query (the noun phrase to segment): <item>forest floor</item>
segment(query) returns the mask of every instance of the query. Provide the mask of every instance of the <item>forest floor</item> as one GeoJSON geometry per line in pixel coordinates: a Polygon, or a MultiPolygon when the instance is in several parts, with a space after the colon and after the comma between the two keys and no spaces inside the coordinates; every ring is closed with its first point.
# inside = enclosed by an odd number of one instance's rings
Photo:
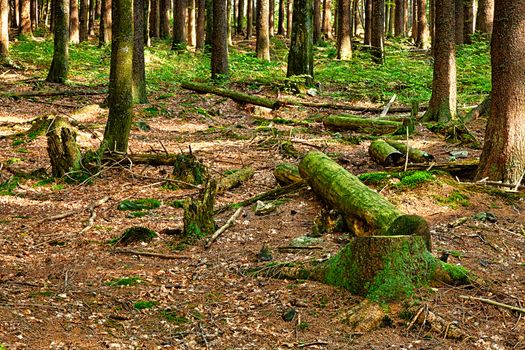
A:
{"type": "MultiPolygon", "coordinates": [[[[519,313],[459,296],[483,297],[522,308],[525,301],[525,203],[523,192],[515,194],[478,185],[464,184],[471,180],[437,173],[434,179],[410,188],[399,186],[394,177],[376,189],[406,213],[421,215],[430,222],[434,256],[449,252],[448,262],[465,266],[485,282],[480,285],[459,286],[440,285],[421,289],[407,300],[388,306],[390,321],[377,330],[363,334],[337,318],[362,300],[345,290],[310,281],[296,281],[247,276],[244,270],[263,264],[257,257],[263,245],[271,249],[274,261],[302,261],[333,256],[348,240],[348,233],[334,232],[315,239],[316,250],[284,250],[298,237],[311,235],[313,221],[323,207],[319,198],[308,189],[280,198],[276,212],[256,216],[252,206],[244,208],[241,218],[206,250],[203,239],[187,245],[180,236],[169,234],[182,226],[182,210],[172,206],[173,201],[195,195],[196,189],[169,190],[164,185],[171,168],[139,165],[107,167],[85,184],[46,180],[47,176],[31,176],[12,182],[15,169],[31,172],[43,168],[49,177],[50,166],[45,135],[32,139],[12,135],[29,129],[34,118],[45,115],[67,115],[87,127],[80,131],[77,140],[84,149],[97,147],[101,140],[108,111],[98,107],[105,95],[83,95],[80,87],[77,96],[0,98],[0,183],[3,187],[0,202],[0,341],[6,349],[352,349],[525,349],[525,322],[519,313]],[[180,256],[176,259],[119,254],[110,243],[130,226],[145,226],[160,234],[151,242],[132,245],[125,248],[180,256]],[[409,325],[415,314],[402,311],[415,305],[428,309],[464,330],[465,339],[448,339],[445,332],[435,332],[426,325],[409,325]],[[156,198],[163,204],[139,217],[116,208],[123,199],[156,198]],[[85,230],[90,214],[89,206],[108,195],[109,199],[95,209],[94,224],[85,230]],[[292,307],[298,312],[293,321],[287,323],[281,316],[292,307]],[[474,219],[475,214],[491,212],[496,220],[474,219]]],[[[338,112],[327,109],[287,107],[271,112],[216,96],[177,90],[171,94],[151,93],[149,104],[135,107],[136,121],[142,120],[151,128],[145,132],[134,125],[130,138],[130,153],[192,152],[204,162],[213,176],[220,177],[230,171],[251,165],[256,175],[239,187],[218,196],[216,206],[238,202],[276,187],[272,170],[280,163],[299,161],[282,152],[281,143],[288,140],[301,153],[316,149],[328,153],[353,174],[385,170],[370,159],[368,152],[369,138],[346,132],[333,133],[325,130],[317,117],[338,112]],[[277,118],[295,121],[295,125],[280,124],[277,118]]],[[[448,142],[419,125],[410,143],[433,154],[438,161],[449,161],[451,151],[468,151],[467,159],[479,157],[480,150],[448,142]]],[[[58,88],[32,78],[31,72],[2,68],[3,91],[58,88]]],[[[472,132],[482,140],[485,119],[468,124],[472,132]]],[[[215,217],[219,227],[233,214],[230,210],[215,217]]],[[[271,96],[276,93],[264,90],[259,93],[271,96]]],[[[321,97],[309,97],[309,101],[322,101],[321,97]]]]}

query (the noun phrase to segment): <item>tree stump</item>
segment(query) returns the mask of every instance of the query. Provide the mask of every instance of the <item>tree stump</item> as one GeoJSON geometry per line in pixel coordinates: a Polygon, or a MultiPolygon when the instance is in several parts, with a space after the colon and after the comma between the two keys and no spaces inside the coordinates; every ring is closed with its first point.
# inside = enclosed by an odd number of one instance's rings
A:
{"type": "Polygon", "coordinates": [[[76,133],[73,128],[66,119],[57,116],[51,123],[48,128],[47,134],[48,154],[49,155],[52,167],[52,173],[54,177],[62,177],[66,174],[72,172],[77,171],[81,169],[81,154],[80,149],[76,142],[76,133]]]}
{"type": "MultiPolygon", "coordinates": [[[[188,154],[179,154],[175,156],[175,160],[173,162],[173,170],[172,174],[174,179],[178,180],[177,186],[182,188],[191,187],[191,185],[198,185],[204,183],[206,179],[207,173],[205,165],[199,160],[191,152],[188,154]],[[184,183],[189,184],[184,186],[184,183]]],[[[173,186],[172,184],[167,186],[173,186]]]]}
{"type": "Polygon", "coordinates": [[[184,228],[184,235],[190,238],[201,238],[216,231],[216,225],[214,219],[213,221],[215,195],[217,188],[217,183],[213,178],[207,181],[204,189],[196,200],[192,199],[185,200],[183,204],[184,214],[183,218],[184,228]]]}

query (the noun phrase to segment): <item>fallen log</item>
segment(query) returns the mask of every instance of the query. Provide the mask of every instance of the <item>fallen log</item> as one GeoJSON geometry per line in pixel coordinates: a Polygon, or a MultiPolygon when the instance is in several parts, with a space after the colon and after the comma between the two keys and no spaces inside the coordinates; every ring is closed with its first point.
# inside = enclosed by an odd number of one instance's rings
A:
{"type": "Polygon", "coordinates": [[[385,140],[391,146],[406,155],[408,150],[408,158],[411,162],[416,163],[423,163],[431,161],[435,158],[432,155],[424,151],[411,147],[407,147],[407,145],[403,143],[392,140],[385,140]]]}
{"type": "Polygon", "coordinates": [[[404,169],[404,167],[387,167],[386,170],[390,172],[400,172],[408,170],[439,170],[448,172],[452,175],[456,176],[469,178],[473,178],[475,174],[479,164],[479,160],[475,159],[471,160],[462,161],[446,162],[442,162],[426,164],[414,164],[408,165],[407,169],[404,169]]]}
{"type": "Polygon", "coordinates": [[[217,193],[222,193],[231,189],[237,187],[251,178],[254,174],[254,170],[250,167],[247,167],[233,172],[227,175],[219,180],[217,186],[217,193]]]}
{"type": "Polygon", "coordinates": [[[273,109],[277,109],[281,106],[281,102],[277,100],[273,100],[268,98],[251,95],[232,90],[221,88],[206,84],[191,82],[185,82],[181,83],[181,87],[185,89],[195,91],[201,93],[210,93],[221,96],[230,98],[235,101],[240,102],[252,104],[264,107],[273,109]]]}
{"type": "Polygon", "coordinates": [[[289,163],[281,163],[274,168],[273,174],[277,182],[281,185],[287,185],[304,181],[299,173],[299,170],[297,166],[289,163]]]}
{"type": "Polygon", "coordinates": [[[429,250],[431,248],[429,227],[426,221],[419,216],[404,214],[386,199],[362,183],[358,178],[347,171],[321,152],[310,152],[303,159],[299,165],[299,170],[301,175],[318,195],[334,208],[340,211],[348,226],[356,236],[409,235],[419,235],[423,237],[429,250]]]}
{"type": "Polygon", "coordinates": [[[215,240],[225,231],[234,224],[237,219],[241,214],[243,210],[243,207],[239,207],[235,213],[228,219],[226,223],[217,230],[214,233],[209,239],[205,245],[205,249],[208,249],[215,240]]]}
{"type": "Polygon", "coordinates": [[[400,164],[403,160],[403,155],[400,151],[393,147],[388,143],[383,140],[376,140],[370,143],[369,150],[369,154],[372,159],[376,162],[382,165],[387,166],[395,165],[400,164]]]}
{"type": "MultiPolygon", "coordinates": [[[[405,134],[406,132],[402,122],[378,119],[366,119],[358,117],[346,115],[333,115],[327,117],[323,120],[323,124],[329,129],[342,130],[350,130],[375,135],[392,134],[405,134]]],[[[408,132],[412,131],[410,127],[408,132]]]]}
{"type": "MultiPolygon", "coordinates": [[[[381,113],[384,109],[384,107],[375,107],[361,106],[351,105],[332,103],[321,103],[305,101],[300,101],[288,99],[279,101],[284,105],[289,105],[306,107],[319,108],[333,109],[340,110],[346,110],[355,112],[372,113],[381,113]]],[[[412,111],[412,107],[391,107],[389,110],[390,113],[407,113],[412,111]]],[[[418,110],[422,111],[426,110],[427,106],[421,106],[418,110]]]]}

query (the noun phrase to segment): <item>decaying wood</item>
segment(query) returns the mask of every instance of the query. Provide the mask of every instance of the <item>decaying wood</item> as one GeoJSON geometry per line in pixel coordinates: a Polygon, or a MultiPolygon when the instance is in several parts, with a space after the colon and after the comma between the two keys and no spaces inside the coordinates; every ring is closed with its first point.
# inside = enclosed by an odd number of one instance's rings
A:
{"type": "Polygon", "coordinates": [[[481,302],[485,303],[499,307],[525,314],[525,309],[523,308],[517,307],[510,305],[494,301],[494,300],[479,297],[475,297],[464,295],[460,295],[459,297],[463,299],[480,301],[481,302]]]}
{"type": "Polygon", "coordinates": [[[257,105],[264,107],[273,109],[277,109],[281,106],[281,102],[277,100],[273,100],[268,98],[251,95],[228,89],[221,88],[210,85],[192,82],[185,82],[181,84],[182,88],[189,90],[195,91],[201,93],[210,93],[221,96],[230,98],[235,101],[257,105]]]}
{"type": "Polygon", "coordinates": [[[423,163],[431,161],[435,158],[432,155],[424,151],[411,147],[407,147],[407,145],[403,143],[392,140],[386,140],[387,143],[402,153],[407,154],[407,148],[408,150],[408,158],[411,162],[418,163],[423,163]]]}
{"type": "Polygon", "coordinates": [[[54,177],[61,177],[70,172],[75,172],[81,170],[81,158],[82,158],[79,146],[76,142],[76,133],[73,128],[65,118],[59,117],[55,117],[51,122],[48,128],[47,134],[48,155],[49,155],[52,167],[52,173],[54,177]]]}
{"type": "Polygon", "coordinates": [[[365,185],[355,176],[351,174],[324,154],[320,152],[309,152],[303,159],[299,165],[299,170],[301,175],[318,195],[322,198],[332,207],[338,210],[343,216],[348,227],[358,236],[381,235],[409,235],[416,234],[424,237],[430,251],[430,234],[427,222],[421,217],[414,215],[406,215],[401,212],[385,198],[365,185]]]}
{"type": "Polygon", "coordinates": [[[362,302],[347,310],[337,316],[335,320],[348,324],[351,328],[353,332],[365,333],[370,332],[380,327],[381,325],[387,317],[383,307],[377,303],[371,301],[365,298],[362,302]]]}
{"type": "Polygon", "coordinates": [[[385,106],[381,112],[379,116],[379,118],[382,118],[386,116],[397,96],[398,95],[394,94],[389,101],[385,106]]]}
{"type": "Polygon", "coordinates": [[[226,223],[217,230],[214,233],[209,239],[207,243],[205,244],[205,248],[208,249],[215,240],[224,232],[235,223],[235,220],[242,214],[243,208],[244,207],[239,207],[233,215],[228,219],[226,223]]]}
{"type": "Polygon", "coordinates": [[[220,179],[217,186],[217,193],[221,193],[229,190],[233,188],[237,187],[251,178],[255,174],[254,170],[250,167],[246,167],[231,173],[220,179]]]}
{"type": "Polygon", "coordinates": [[[395,121],[378,119],[367,119],[359,117],[346,115],[333,115],[326,117],[323,121],[323,123],[327,128],[335,130],[350,130],[375,135],[379,135],[395,133],[400,133],[405,134],[403,124],[404,123],[395,121]]]}
{"type": "Polygon", "coordinates": [[[437,333],[445,338],[456,339],[463,339],[467,336],[465,332],[454,323],[447,321],[440,316],[429,310],[425,306],[423,312],[418,312],[418,316],[415,320],[420,326],[429,325],[431,330],[431,331],[437,333]]]}
{"type": "MultiPolygon", "coordinates": [[[[409,164],[406,170],[439,170],[448,172],[453,175],[463,177],[471,178],[475,173],[479,164],[479,160],[474,159],[472,160],[459,161],[449,162],[438,162],[427,164],[409,164]]],[[[398,172],[404,171],[403,167],[387,167],[386,169],[387,171],[398,172]]]]}
{"type": "Polygon", "coordinates": [[[383,140],[376,140],[372,141],[369,147],[369,154],[372,159],[379,164],[386,166],[390,166],[400,164],[403,159],[403,155],[400,151],[393,147],[388,143],[383,140]]]}
{"type": "Polygon", "coordinates": [[[184,234],[190,238],[201,238],[210,234],[216,230],[216,225],[213,219],[215,198],[217,188],[217,184],[215,179],[212,178],[207,180],[205,187],[196,199],[191,198],[184,201],[183,205],[184,213],[183,217],[184,229],[184,234]]]}
{"type": "Polygon", "coordinates": [[[142,256],[157,257],[163,259],[192,259],[192,257],[191,256],[183,255],[179,255],[165,254],[150,252],[134,250],[122,249],[114,249],[116,250],[112,250],[112,252],[120,254],[126,254],[142,256]]]}
{"type": "Polygon", "coordinates": [[[281,185],[287,185],[304,181],[299,173],[299,170],[297,166],[289,163],[281,163],[274,168],[273,174],[277,182],[281,185]]]}
{"type": "MultiPolygon", "coordinates": [[[[340,110],[347,110],[355,112],[372,113],[381,113],[384,109],[384,107],[376,107],[360,106],[343,104],[331,103],[321,103],[305,101],[301,101],[289,99],[279,101],[284,105],[290,105],[306,107],[319,108],[331,109],[340,110]]],[[[406,113],[411,112],[412,108],[410,107],[391,107],[389,110],[390,113],[406,113]]],[[[426,110],[427,107],[421,106],[420,109],[422,111],[426,110]]]]}
{"type": "Polygon", "coordinates": [[[300,182],[281,187],[277,187],[266,192],[262,193],[240,202],[224,206],[214,211],[214,213],[217,214],[221,213],[229,209],[235,208],[241,206],[247,206],[257,202],[258,200],[262,200],[275,199],[287,194],[295,192],[302,189],[306,187],[305,183],[300,182]]]}
{"type": "Polygon", "coordinates": [[[489,116],[491,103],[491,94],[489,94],[478,106],[474,107],[471,111],[467,113],[463,119],[463,122],[466,123],[475,120],[480,117],[485,117],[489,116]]]}

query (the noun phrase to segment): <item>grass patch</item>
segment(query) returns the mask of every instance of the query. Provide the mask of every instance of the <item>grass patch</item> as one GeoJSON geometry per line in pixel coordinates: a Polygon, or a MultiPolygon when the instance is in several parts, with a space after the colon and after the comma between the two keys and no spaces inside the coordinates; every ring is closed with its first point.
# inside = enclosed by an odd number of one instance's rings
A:
{"type": "Polygon", "coordinates": [[[434,195],[434,197],[438,203],[442,205],[446,205],[453,209],[457,209],[459,206],[466,207],[470,206],[469,197],[458,190],[453,190],[449,195],[445,197],[436,195],[434,195]]]}
{"type": "Polygon", "coordinates": [[[157,302],[153,301],[138,301],[134,303],[133,307],[138,310],[140,310],[152,308],[158,304],[157,302]]]}
{"type": "Polygon", "coordinates": [[[105,283],[105,285],[113,287],[122,286],[131,286],[136,284],[143,283],[143,281],[140,277],[136,276],[131,276],[133,277],[126,277],[114,279],[105,283]]]}
{"type": "Polygon", "coordinates": [[[13,176],[8,179],[2,183],[0,185],[0,195],[13,195],[13,191],[16,189],[20,182],[21,178],[17,176],[13,176]]]}
{"type": "Polygon", "coordinates": [[[124,200],[119,203],[117,209],[123,211],[130,211],[149,210],[158,208],[162,204],[159,200],[151,198],[145,198],[141,199],[129,200],[124,200]]]}
{"type": "Polygon", "coordinates": [[[169,322],[178,325],[182,325],[190,322],[190,320],[184,316],[180,314],[175,310],[166,309],[161,311],[161,316],[169,322]]]}

